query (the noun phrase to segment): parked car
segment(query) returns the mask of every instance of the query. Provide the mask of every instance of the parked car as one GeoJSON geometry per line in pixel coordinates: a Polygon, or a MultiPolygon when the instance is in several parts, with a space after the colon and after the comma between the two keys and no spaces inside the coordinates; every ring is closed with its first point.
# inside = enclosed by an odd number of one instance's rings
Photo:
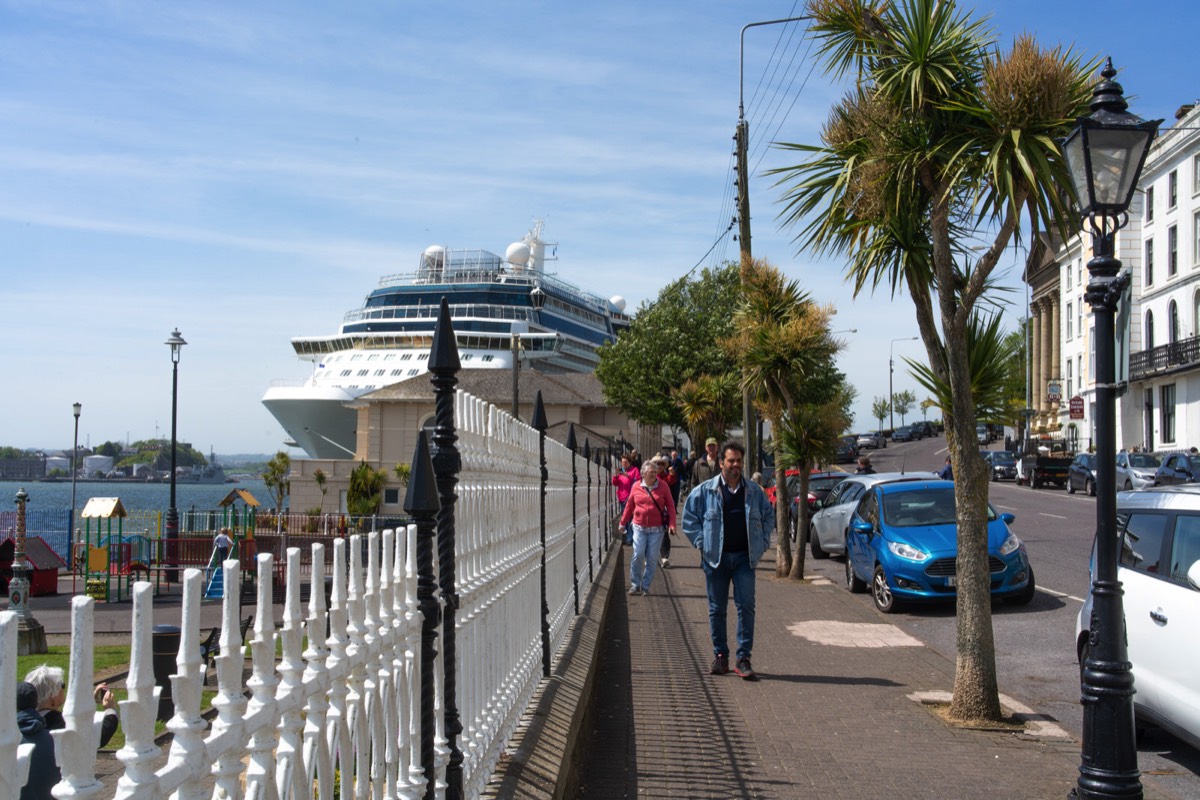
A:
{"type": "MultiPolygon", "coordinates": [[[[846,551],[846,585],[852,593],[870,589],[878,611],[894,614],[906,603],[950,600],[956,597],[957,532],[954,485],[951,481],[930,480],[880,484],[869,488],[857,504],[848,524],[846,551]]],[[[1011,513],[998,514],[989,503],[987,507],[987,537],[992,596],[1017,605],[1027,605],[1034,597],[1035,581],[1024,543],[1007,527],[1016,518],[1011,513]]]]}
{"type": "MultiPolygon", "coordinates": [[[[1117,578],[1123,588],[1124,632],[1136,690],[1133,699],[1136,718],[1165,729],[1200,750],[1200,684],[1196,680],[1196,666],[1200,661],[1200,638],[1196,634],[1196,620],[1200,618],[1200,485],[1180,485],[1117,494],[1119,544],[1117,578]]],[[[1089,656],[1092,601],[1090,589],[1076,622],[1076,645],[1081,667],[1089,656]]],[[[1093,546],[1091,572],[1095,570],[1095,550],[1093,546]]]]}
{"type": "Polygon", "coordinates": [[[881,431],[860,434],[857,438],[856,443],[860,449],[865,448],[878,449],[887,447],[887,439],[881,431]]]}
{"type": "Polygon", "coordinates": [[[1153,485],[1158,486],[1188,483],[1193,483],[1200,479],[1200,455],[1179,452],[1166,455],[1156,472],[1153,485]]]}
{"type": "Polygon", "coordinates": [[[1119,490],[1126,490],[1139,489],[1154,485],[1155,474],[1162,461],[1156,456],[1149,453],[1131,453],[1123,451],[1117,454],[1116,465],[1116,485],[1119,490]]]}
{"type": "Polygon", "coordinates": [[[845,553],[846,530],[850,516],[857,502],[870,486],[895,481],[926,481],[937,476],[930,472],[891,472],[848,476],[834,487],[824,499],[817,502],[816,511],[810,519],[808,537],[811,553],[816,560],[845,553]]]}
{"type": "Polygon", "coordinates": [[[937,436],[937,431],[934,425],[930,422],[923,420],[912,423],[912,428],[919,434],[921,438],[929,438],[937,436]]]}
{"type": "Polygon", "coordinates": [[[914,441],[919,438],[911,426],[903,425],[893,430],[891,437],[891,442],[905,442],[914,441]]]}
{"type": "Polygon", "coordinates": [[[991,471],[991,480],[995,482],[1003,479],[1016,479],[1016,455],[1013,451],[1000,450],[998,451],[986,451],[990,453],[989,464],[991,471]]]}
{"type": "Polygon", "coordinates": [[[977,443],[981,445],[986,445],[990,443],[991,439],[988,427],[986,424],[981,423],[976,426],[977,443]]]}
{"type": "Polygon", "coordinates": [[[1068,468],[1066,489],[1069,494],[1074,494],[1077,489],[1083,489],[1090,496],[1095,496],[1097,480],[1095,472],[1096,466],[1096,455],[1089,453],[1079,453],[1074,458],[1068,468]]]}
{"type": "Polygon", "coordinates": [[[1025,484],[1037,490],[1049,483],[1061,488],[1066,485],[1072,457],[1062,451],[1054,450],[1040,445],[1035,452],[1026,454],[1018,460],[1016,480],[1018,485],[1025,484]]]}
{"type": "Polygon", "coordinates": [[[837,463],[852,463],[857,459],[858,453],[858,449],[854,445],[843,440],[838,444],[834,460],[837,463]]]}
{"type": "MultiPolygon", "coordinates": [[[[809,477],[809,485],[807,499],[810,520],[822,502],[837,485],[847,478],[850,474],[839,471],[813,471],[809,477]]],[[[796,541],[796,532],[799,521],[799,501],[798,497],[800,488],[799,474],[797,470],[789,470],[787,479],[791,503],[792,539],[796,541]]]]}

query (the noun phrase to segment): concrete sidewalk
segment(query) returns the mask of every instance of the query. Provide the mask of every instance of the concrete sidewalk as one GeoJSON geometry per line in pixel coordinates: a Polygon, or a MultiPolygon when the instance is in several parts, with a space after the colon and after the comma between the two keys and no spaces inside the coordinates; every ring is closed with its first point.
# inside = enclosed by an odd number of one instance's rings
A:
{"type": "MultiPolygon", "coordinates": [[[[748,683],[732,673],[715,677],[708,672],[712,657],[705,586],[697,551],[678,539],[668,569],[657,574],[648,597],[627,596],[628,574],[621,575],[609,597],[616,607],[597,682],[595,723],[581,772],[579,798],[855,798],[1063,798],[1076,783],[1080,745],[1050,721],[1025,710],[1034,722],[1024,732],[967,730],[947,725],[917,698],[926,693],[948,693],[953,687],[954,663],[908,636],[841,586],[822,580],[803,585],[774,579],[774,551],[758,565],[754,666],[761,680],[748,683]]],[[[1146,797],[1171,798],[1146,775],[1142,778],[1146,797]]],[[[730,601],[728,638],[734,647],[736,614],[730,601]]]]}

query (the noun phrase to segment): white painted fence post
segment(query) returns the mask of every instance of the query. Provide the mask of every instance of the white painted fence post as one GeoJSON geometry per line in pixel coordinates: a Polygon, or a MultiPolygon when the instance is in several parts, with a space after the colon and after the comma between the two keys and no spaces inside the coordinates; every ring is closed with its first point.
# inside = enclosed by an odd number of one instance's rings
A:
{"type": "Polygon", "coordinates": [[[332,800],[334,776],[329,741],[326,737],[327,714],[329,709],[327,697],[330,690],[330,682],[327,667],[330,652],[326,646],[326,629],[328,622],[325,593],[325,547],[316,542],[312,547],[312,567],[310,581],[309,615],[307,621],[308,646],[304,652],[305,666],[303,681],[306,688],[304,739],[304,777],[311,783],[315,778],[319,800],[332,800]]]}
{"type": "MultiPolygon", "coordinates": [[[[174,714],[165,725],[173,735],[166,767],[159,772],[159,788],[165,792],[177,787],[173,800],[201,800],[212,795],[203,789],[203,783],[208,776],[211,764],[204,739],[207,724],[201,715],[201,698],[205,673],[199,651],[199,624],[200,600],[205,575],[199,569],[186,569],[182,584],[182,613],[180,651],[176,659],[177,673],[171,677],[174,714]]],[[[156,691],[147,712],[151,718],[151,727],[157,713],[158,695],[156,691]]],[[[153,618],[140,622],[152,632],[153,618]]]]}
{"type": "MultiPolygon", "coordinates": [[[[27,781],[33,744],[21,744],[22,738],[16,720],[15,702],[0,702],[0,797],[17,798],[21,789],[27,781]]],[[[4,611],[0,613],[0,698],[15,697],[17,678],[18,633],[18,618],[16,612],[4,611]]]]}
{"type": "Polygon", "coordinates": [[[238,588],[241,584],[239,561],[230,558],[223,563],[225,592],[222,601],[222,625],[219,641],[220,652],[216,658],[218,693],[211,703],[218,712],[210,734],[205,740],[208,756],[212,762],[212,774],[216,776],[216,796],[233,800],[242,797],[242,759],[245,745],[245,721],[246,701],[243,696],[243,676],[245,663],[239,617],[238,588]]]}
{"type": "Polygon", "coordinates": [[[71,617],[72,625],[68,683],[63,711],[66,727],[51,732],[55,742],[56,759],[62,774],[61,781],[51,790],[55,797],[62,800],[100,796],[105,790],[95,775],[96,752],[99,744],[99,731],[95,724],[95,701],[93,696],[94,610],[94,598],[76,595],[71,602],[71,617]]]}
{"type": "MultiPolygon", "coordinates": [[[[119,800],[151,800],[158,795],[158,778],[152,765],[162,752],[154,741],[154,730],[160,689],[155,684],[152,661],[153,589],[151,583],[139,581],[134,585],[132,594],[133,606],[129,671],[125,682],[128,698],[120,703],[122,728],[125,736],[125,745],[115,755],[125,766],[125,773],[119,778],[115,797],[119,800]]],[[[185,631],[181,641],[186,644],[188,640],[185,631]]]]}
{"type": "Polygon", "coordinates": [[[301,615],[300,586],[300,548],[289,547],[286,552],[286,587],[282,631],[278,634],[282,644],[282,659],[278,668],[280,679],[276,696],[279,716],[279,744],[276,753],[276,792],[280,798],[308,798],[312,792],[311,780],[306,781],[307,776],[302,757],[304,720],[301,713],[306,693],[303,677],[303,619],[301,615]]]}

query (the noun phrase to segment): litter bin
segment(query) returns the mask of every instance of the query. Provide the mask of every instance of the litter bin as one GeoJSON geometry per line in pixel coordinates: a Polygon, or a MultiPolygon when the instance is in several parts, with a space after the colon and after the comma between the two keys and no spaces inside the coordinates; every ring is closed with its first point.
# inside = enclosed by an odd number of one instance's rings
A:
{"type": "Polygon", "coordinates": [[[177,669],[177,657],[181,640],[181,630],[178,626],[161,624],[152,628],[152,663],[156,686],[161,687],[157,719],[163,721],[169,720],[174,715],[174,708],[170,677],[177,669]]]}

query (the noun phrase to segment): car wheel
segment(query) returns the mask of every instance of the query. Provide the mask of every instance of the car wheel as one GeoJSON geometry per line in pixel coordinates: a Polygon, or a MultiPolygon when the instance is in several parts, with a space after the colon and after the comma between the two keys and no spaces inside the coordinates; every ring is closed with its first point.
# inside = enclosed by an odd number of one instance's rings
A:
{"type": "Polygon", "coordinates": [[[830,554],[820,546],[818,533],[811,524],[809,527],[809,540],[811,552],[814,559],[828,559],[830,554]]]}
{"type": "Polygon", "coordinates": [[[1014,594],[1004,598],[1004,602],[1009,605],[1018,606],[1024,606],[1029,604],[1035,595],[1036,591],[1035,579],[1032,567],[1029,570],[1029,579],[1025,588],[1014,594]]]}
{"type": "Polygon", "coordinates": [[[884,570],[881,566],[876,566],[871,587],[872,596],[877,609],[884,614],[891,614],[898,610],[898,604],[888,584],[884,570]]]}
{"type": "Polygon", "coordinates": [[[854,572],[851,552],[848,540],[846,542],[845,565],[845,580],[847,589],[852,593],[858,594],[864,592],[867,588],[865,582],[858,578],[854,572]]]}
{"type": "Polygon", "coordinates": [[[1066,488],[1068,494],[1075,494],[1076,490],[1074,484],[1071,480],[1068,480],[1066,488]]]}
{"type": "Polygon", "coordinates": [[[998,478],[995,472],[994,471],[992,472],[991,481],[994,482],[998,482],[998,478]]]}
{"type": "Polygon", "coordinates": [[[1096,491],[1095,482],[1090,478],[1085,481],[1085,491],[1088,496],[1095,497],[1096,491]]]}
{"type": "Polygon", "coordinates": [[[1037,476],[1031,476],[1029,484],[1032,489],[1036,490],[1040,488],[1041,483],[1037,476]]]}

